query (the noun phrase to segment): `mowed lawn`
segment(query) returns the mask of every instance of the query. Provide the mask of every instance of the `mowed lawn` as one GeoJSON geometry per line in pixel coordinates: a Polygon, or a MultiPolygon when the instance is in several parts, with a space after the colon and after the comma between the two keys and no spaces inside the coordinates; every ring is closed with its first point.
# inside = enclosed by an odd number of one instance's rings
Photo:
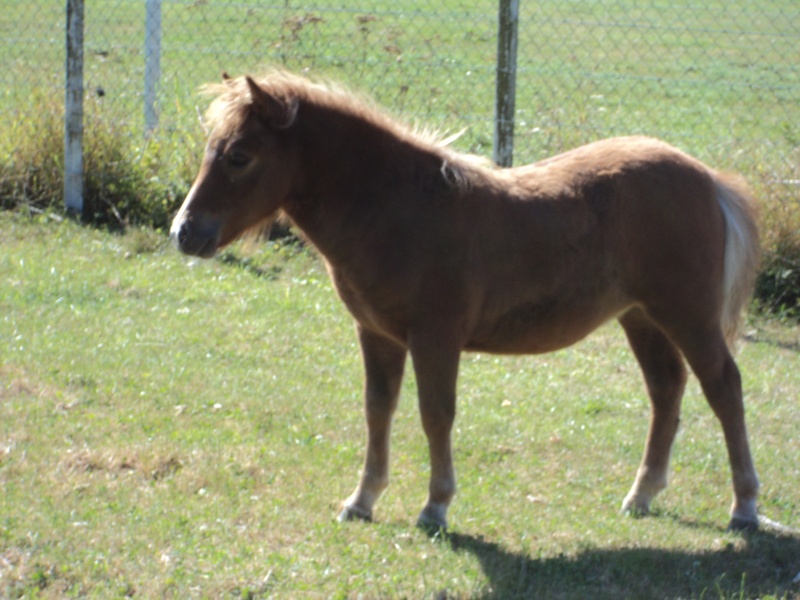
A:
{"type": "Polygon", "coordinates": [[[453,441],[460,488],[450,511],[450,534],[430,537],[413,526],[427,489],[427,450],[417,414],[413,375],[409,370],[393,435],[392,482],[371,524],[335,522],[338,506],[355,485],[363,456],[362,373],[352,322],[333,293],[321,262],[308,250],[280,243],[233,250],[210,262],[189,260],[173,251],[162,234],[144,230],[117,236],[67,222],[0,212],[0,597],[63,597],[560,598],[794,598],[800,593],[800,482],[798,392],[800,388],[800,328],[751,318],[738,357],[743,375],[753,451],[762,481],[761,513],[789,528],[746,536],[726,532],[730,477],[720,427],[692,379],[684,401],[683,422],[674,453],[672,484],[656,501],[654,517],[633,520],[617,513],[640,459],[649,415],[641,377],[618,326],[611,324],[572,349],[535,357],[464,356],[459,382],[459,411],[453,441]]]}

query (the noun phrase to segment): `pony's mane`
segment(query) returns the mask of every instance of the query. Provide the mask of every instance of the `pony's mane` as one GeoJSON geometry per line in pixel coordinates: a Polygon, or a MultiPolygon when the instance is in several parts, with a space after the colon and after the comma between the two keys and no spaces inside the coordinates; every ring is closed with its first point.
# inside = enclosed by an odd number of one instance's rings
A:
{"type": "MultiPolygon", "coordinates": [[[[434,153],[442,159],[442,175],[451,186],[461,189],[468,188],[488,170],[492,168],[491,162],[481,157],[458,152],[448,145],[461,135],[445,137],[439,131],[409,126],[392,117],[366,96],[351,91],[340,84],[328,81],[309,79],[284,70],[272,70],[268,74],[252,78],[260,87],[275,97],[328,108],[344,114],[355,116],[422,150],[434,153]]],[[[215,97],[205,114],[204,123],[208,130],[220,127],[235,127],[246,114],[252,102],[247,84],[244,77],[228,79],[221,83],[207,84],[201,88],[204,93],[215,97]]]]}

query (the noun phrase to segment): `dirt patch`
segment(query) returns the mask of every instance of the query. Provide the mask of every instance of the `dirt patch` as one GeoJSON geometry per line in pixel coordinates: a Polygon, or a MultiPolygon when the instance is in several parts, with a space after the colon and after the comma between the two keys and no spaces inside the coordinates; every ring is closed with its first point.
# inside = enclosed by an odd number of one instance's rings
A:
{"type": "Polygon", "coordinates": [[[125,474],[137,474],[146,480],[159,481],[171,477],[183,467],[183,463],[177,456],[171,455],[164,457],[143,457],[136,452],[126,453],[105,452],[83,448],[78,450],[68,450],[59,465],[61,470],[72,473],[94,473],[101,472],[114,476],[125,474]]]}

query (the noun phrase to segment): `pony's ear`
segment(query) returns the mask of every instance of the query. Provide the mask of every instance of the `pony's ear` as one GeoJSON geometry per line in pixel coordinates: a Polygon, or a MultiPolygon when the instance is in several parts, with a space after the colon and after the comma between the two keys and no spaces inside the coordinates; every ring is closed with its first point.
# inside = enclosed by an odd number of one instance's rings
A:
{"type": "Polygon", "coordinates": [[[298,107],[298,103],[296,99],[291,99],[287,100],[275,97],[261,88],[250,76],[245,77],[248,86],[253,104],[268,121],[275,127],[279,129],[285,129],[291,126],[295,119],[298,107]]]}
{"type": "Polygon", "coordinates": [[[221,75],[223,82],[227,85],[231,85],[234,83],[234,79],[226,72],[222,72],[221,75]]]}

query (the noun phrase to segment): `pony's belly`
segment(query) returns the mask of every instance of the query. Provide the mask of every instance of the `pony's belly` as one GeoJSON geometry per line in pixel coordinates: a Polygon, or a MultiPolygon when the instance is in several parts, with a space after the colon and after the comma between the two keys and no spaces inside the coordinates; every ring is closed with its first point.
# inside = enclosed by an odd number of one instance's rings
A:
{"type": "Polygon", "coordinates": [[[504,354],[534,354],[545,353],[561,349],[574,344],[584,338],[607,321],[622,314],[628,307],[625,303],[611,302],[596,303],[561,306],[549,306],[539,303],[520,306],[508,312],[497,319],[482,323],[474,332],[465,346],[465,350],[504,354]]]}
{"type": "Polygon", "coordinates": [[[535,328],[512,335],[497,335],[489,338],[470,340],[465,347],[464,350],[500,354],[538,354],[552,352],[572,345],[590,334],[596,327],[575,329],[535,328]]]}

